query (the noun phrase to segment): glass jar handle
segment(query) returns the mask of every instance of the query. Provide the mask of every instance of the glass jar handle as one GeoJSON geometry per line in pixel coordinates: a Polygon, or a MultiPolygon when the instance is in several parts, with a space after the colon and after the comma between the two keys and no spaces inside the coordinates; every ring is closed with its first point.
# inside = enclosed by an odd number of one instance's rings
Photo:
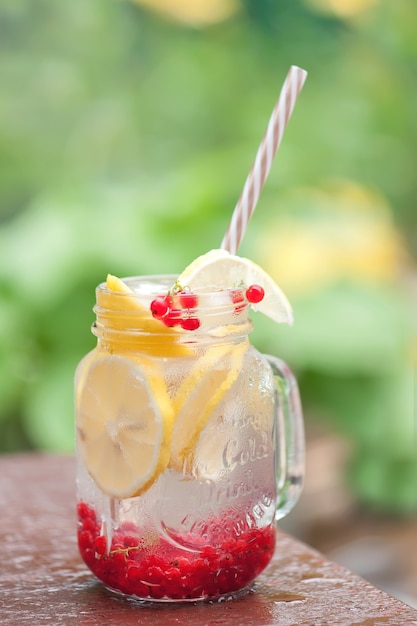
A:
{"type": "Polygon", "coordinates": [[[289,513],[299,498],[302,489],[304,474],[304,426],[301,402],[296,378],[284,361],[269,355],[265,355],[272,369],[275,388],[275,408],[274,439],[276,458],[276,473],[277,499],[276,520],[280,519],[289,513]]]}

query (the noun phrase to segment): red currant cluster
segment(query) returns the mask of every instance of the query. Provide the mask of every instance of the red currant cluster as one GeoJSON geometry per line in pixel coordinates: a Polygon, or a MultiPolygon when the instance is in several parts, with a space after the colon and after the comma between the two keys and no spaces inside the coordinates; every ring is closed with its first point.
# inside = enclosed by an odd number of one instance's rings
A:
{"type": "Polygon", "coordinates": [[[195,331],[200,327],[200,320],[193,314],[198,304],[198,297],[194,294],[185,290],[181,290],[175,293],[175,301],[174,296],[171,292],[166,295],[157,296],[151,303],[150,307],[153,317],[162,321],[166,326],[171,327],[179,325],[185,330],[195,331]]]}
{"type": "MultiPolygon", "coordinates": [[[[162,321],[167,327],[181,326],[184,330],[195,331],[200,327],[201,323],[199,318],[195,316],[195,311],[198,305],[198,296],[191,292],[183,289],[175,290],[165,295],[159,295],[151,302],[150,309],[153,317],[162,321]]],[[[231,298],[235,306],[234,310],[236,314],[241,312],[246,306],[247,302],[254,304],[259,303],[264,297],[265,293],[263,287],[259,285],[253,284],[248,287],[245,291],[245,296],[242,289],[235,289],[231,290],[231,298]]]]}
{"type": "Polygon", "coordinates": [[[145,539],[139,528],[130,522],[125,522],[114,534],[108,551],[105,537],[100,534],[100,523],[94,510],[83,501],[78,506],[79,525],[78,530],[78,542],[81,555],[87,566],[107,586],[123,593],[150,600],[166,598],[174,599],[213,598],[245,588],[269,563],[274,552],[276,531],[274,525],[249,529],[237,535],[227,529],[230,522],[230,512],[226,513],[226,524],[220,518],[213,521],[216,548],[202,540],[200,550],[193,552],[177,548],[161,538],[150,547],[145,545],[145,539]]]}

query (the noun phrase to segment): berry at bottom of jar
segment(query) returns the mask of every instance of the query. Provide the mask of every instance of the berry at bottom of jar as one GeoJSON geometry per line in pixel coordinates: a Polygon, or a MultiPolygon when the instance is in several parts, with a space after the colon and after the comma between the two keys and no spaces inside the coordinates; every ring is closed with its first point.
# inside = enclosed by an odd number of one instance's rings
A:
{"type": "MultiPolygon", "coordinates": [[[[78,542],[81,555],[87,566],[106,586],[125,594],[148,600],[172,600],[213,599],[245,588],[261,573],[271,560],[274,551],[276,530],[274,526],[248,529],[236,536],[231,536],[229,529],[224,537],[217,537],[216,547],[202,544],[198,551],[192,552],[175,547],[162,538],[156,539],[151,548],[144,546],[144,540],[139,528],[130,523],[122,524],[118,530],[114,532],[110,549],[106,550],[105,539],[100,534],[101,523],[97,518],[95,511],[84,502],[79,502],[78,507],[79,524],[78,529],[78,542]]],[[[222,527],[220,518],[212,521],[217,530],[222,527]]]]}

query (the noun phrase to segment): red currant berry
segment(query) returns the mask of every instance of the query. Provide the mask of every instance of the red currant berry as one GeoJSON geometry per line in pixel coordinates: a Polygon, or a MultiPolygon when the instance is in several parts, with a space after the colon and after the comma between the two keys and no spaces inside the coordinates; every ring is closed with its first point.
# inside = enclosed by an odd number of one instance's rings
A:
{"type": "Polygon", "coordinates": [[[169,327],[173,327],[179,325],[181,322],[181,310],[179,309],[169,309],[167,313],[162,319],[163,323],[167,326],[169,327]]]}
{"type": "Polygon", "coordinates": [[[155,319],[160,319],[166,315],[168,311],[169,306],[167,300],[165,296],[159,296],[154,299],[151,303],[150,307],[152,315],[155,319]]]}
{"type": "Polygon", "coordinates": [[[88,532],[95,533],[97,530],[97,525],[95,521],[91,518],[86,518],[83,522],[82,527],[83,525],[83,530],[90,531],[88,532]]]}
{"type": "Polygon", "coordinates": [[[197,330],[200,326],[200,320],[197,318],[193,317],[189,317],[181,320],[181,327],[185,330],[193,331],[197,330]]]}
{"type": "Polygon", "coordinates": [[[244,295],[240,289],[236,289],[231,292],[231,294],[232,302],[236,305],[234,309],[234,313],[237,314],[244,310],[246,306],[244,295]]]}
{"type": "Polygon", "coordinates": [[[193,294],[192,292],[182,291],[179,294],[179,301],[182,308],[191,309],[193,309],[197,307],[198,303],[198,299],[197,295],[193,294]]]}
{"type": "Polygon", "coordinates": [[[77,507],[78,515],[80,519],[84,519],[88,517],[90,517],[90,510],[88,506],[85,502],[80,501],[77,505],[77,507]]]}
{"type": "Polygon", "coordinates": [[[246,297],[249,302],[255,304],[261,302],[264,297],[265,293],[265,292],[262,286],[255,284],[254,285],[250,285],[246,291],[246,297]]]}
{"type": "Polygon", "coordinates": [[[174,302],[173,295],[170,293],[168,293],[164,298],[167,305],[169,309],[174,308],[174,302]]]}
{"type": "Polygon", "coordinates": [[[103,556],[105,554],[107,545],[106,539],[104,536],[100,536],[95,538],[94,545],[95,551],[99,556],[103,556]]]}

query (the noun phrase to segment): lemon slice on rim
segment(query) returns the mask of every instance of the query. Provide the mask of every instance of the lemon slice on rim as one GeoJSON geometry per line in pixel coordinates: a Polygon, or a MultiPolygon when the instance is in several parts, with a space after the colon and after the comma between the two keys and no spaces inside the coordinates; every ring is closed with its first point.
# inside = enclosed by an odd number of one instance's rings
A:
{"type": "Polygon", "coordinates": [[[176,417],[172,437],[170,467],[188,474],[195,473],[194,460],[194,451],[200,437],[206,425],[238,378],[246,350],[250,344],[245,341],[238,344],[221,344],[210,347],[204,355],[198,359],[193,368],[179,388],[173,400],[173,405],[176,417]]]}
{"type": "Polygon", "coordinates": [[[149,358],[132,359],[117,355],[100,354],[92,363],[89,356],[89,369],[82,377],[81,385],[76,397],[77,431],[79,448],[89,473],[98,486],[111,497],[125,498],[139,495],[149,488],[168,464],[174,414],[164,381],[157,367],[149,358]]]}
{"type": "Polygon", "coordinates": [[[243,286],[248,287],[253,284],[261,285],[265,292],[264,298],[260,303],[251,305],[253,309],[261,312],[275,321],[292,324],[293,320],[292,309],[285,295],[271,277],[259,266],[249,259],[231,254],[225,250],[219,249],[214,249],[203,255],[196,258],[182,273],[177,280],[182,287],[187,287],[193,290],[212,288],[213,290],[224,289],[243,286]]]}

